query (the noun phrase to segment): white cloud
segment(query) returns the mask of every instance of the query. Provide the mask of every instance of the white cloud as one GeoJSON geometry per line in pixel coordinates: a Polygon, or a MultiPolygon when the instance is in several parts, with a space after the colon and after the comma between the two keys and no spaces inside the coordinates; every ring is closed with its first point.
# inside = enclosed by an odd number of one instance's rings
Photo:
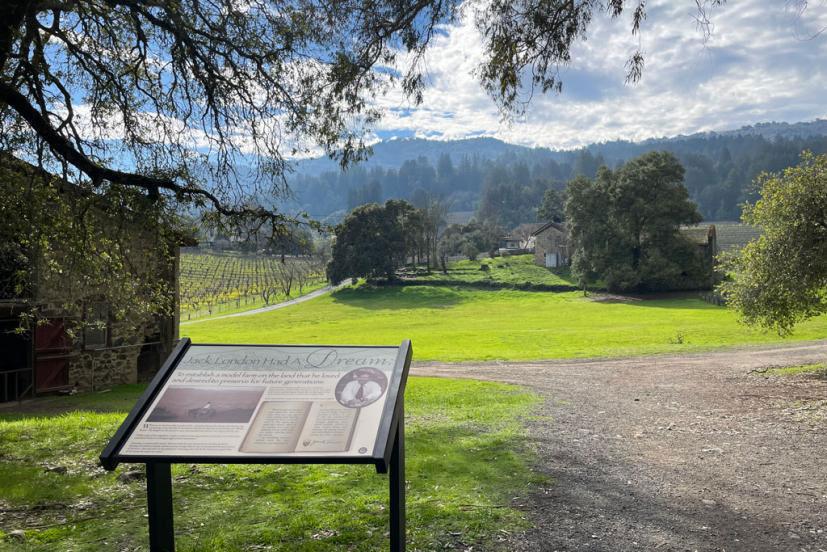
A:
{"type": "Polygon", "coordinates": [[[644,23],[640,37],[632,36],[629,15],[616,20],[601,15],[594,18],[586,40],[574,48],[571,66],[563,70],[563,93],[535,96],[524,117],[509,124],[503,123],[494,104],[471,74],[482,58],[481,39],[469,19],[449,28],[446,36],[437,36],[424,64],[429,85],[422,104],[414,108],[397,89],[377,101],[389,111],[376,129],[380,136],[411,135],[444,139],[489,135],[514,143],[559,148],[575,147],[597,141],[645,138],[733,128],[762,121],[803,121],[827,116],[823,90],[827,68],[827,33],[816,35],[827,26],[827,11],[813,5],[799,18],[789,2],[742,0],[709,11],[715,31],[707,42],[695,23],[695,3],[689,0],[661,0],[648,3],[649,16],[644,23]],[[636,85],[624,85],[626,59],[640,46],[647,61],[642,81],[636,85]]]}

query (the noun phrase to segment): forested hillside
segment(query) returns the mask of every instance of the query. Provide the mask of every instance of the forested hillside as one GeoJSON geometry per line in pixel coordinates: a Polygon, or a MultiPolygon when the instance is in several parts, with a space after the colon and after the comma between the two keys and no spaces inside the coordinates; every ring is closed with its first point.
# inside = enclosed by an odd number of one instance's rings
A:
{"type": "Polygon", "coordinates": [[[443,142],[417,139],[399,140],[377,144],[369,161],[345,171],[320,169],[335,167],[327,160],[302,161],[290,181],[294,198],[283,207],[289,210],[303,210],[318,218],[336,220],[357,205],[394,198],[407,199],[417,206],[423,206],[433,198],[447,202],[450,211],[476,211],[478,216],[507,227],[535,220],[536,211],[548,186],[563,190],[567,181],[577,175],[592,177],[601,164],[614,167],[631,158],[651,150],[665,150],[674,153],[686,169],[685,183],[705,220],[734,220],[740,216],[740,204],[753,198],[752,180],[762,171],[777,171],[796,163],[801,150],[809,149],[817,153],[827,152],[827,120],[809,123],[767,123],[722,133],[711,133],[665,139],[655,139],[637,143],[622,141],[594,144],[580,150],[562,151],[517,146],[489,138],[443,142]]]}

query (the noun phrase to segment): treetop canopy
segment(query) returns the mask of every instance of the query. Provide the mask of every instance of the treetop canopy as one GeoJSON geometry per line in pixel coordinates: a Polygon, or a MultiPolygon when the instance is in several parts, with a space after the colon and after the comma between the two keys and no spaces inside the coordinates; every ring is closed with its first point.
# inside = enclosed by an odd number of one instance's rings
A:
{"type": "MultiPolygon", "coordinates": [[[[387,2],[346,0],[182,0],[175,2],[152,0],[7,0],[0,5],[0,148],[64,169],[65,176],[88,180],[92,189],[104,182],[143,189],[151,196],[166,195],[180,202],[208,207],[217,220],[230,220],[275,231],[287,218],[273,209],[271,198],[286,193],[284,177],[290,157],[320,148],[346,165],[366,155],[365,134],[382,114],[373,99],[396,83],[417,103],[424,85],[422,59],[434,34],[459,16],[461,4],[482,34],[485,55],[476,75],[505,113],[520,112],[534,91],[560,90],[559,68],[571,62],[571,46],[584,36],[594,13],[605,10],[613,16],[632,11],[632,33],[638,32],[646,13],[644,0],[489,0],[395,0],[387,2]]],[[[639,79],[644,60],[638,51],[628,60],[629,79],[639,79]]]]}

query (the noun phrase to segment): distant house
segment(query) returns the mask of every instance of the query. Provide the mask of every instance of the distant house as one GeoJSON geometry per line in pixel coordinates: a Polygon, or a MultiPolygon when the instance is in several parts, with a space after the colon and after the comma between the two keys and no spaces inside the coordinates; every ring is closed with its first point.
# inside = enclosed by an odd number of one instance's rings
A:
{"type": "Polygon", "coordinates": [[[236,249],[242,240],[236,236],[227,236],[220,233],[213,229],[200,229],[201,234],[198,238],[198,245],[204,249],[218,251],[231,250],[236,249]]]}
{"type": "MultiPolygon", "coordinates": [[[[760,231],[757,227],[735,222],[712,223],[681,227],[679,231],[681,235],[696,245],[706,265],[710,281],[702,284],[694,283],[695,287],[704,287],[711,285],[713,268],[717,262],[718,255],[723,252],[737,251],[751,241],[760,236],[760,231]]],[[[546,223],[533,230],[532,239],[535,264],[549,268],[566,266],[571,262],[567,231],[564,223],[546,223]]]]}
{"type": "Polygon", "coordinates": [[[717,238],[718,252],[735,252],[741,249],[748,243],[756,239],[761,235],[761,231],[758,227],[738,222],[723,221],[715,223],[717,238]]]}
{"type": "Polygon", "coordinates": [[[736,252],[761,235],[760,228],[738,222],[729,222],[725,221],[712,224],[704,224],[681,227],[680,231],[682,235],[703,249],[705,255],[714,259],[721,253],[730,252],[736,252]]]}
{"type": "Polygon", "coordinates": [[[568,238],[565,224],[561,223],[549,222],[539,226],[533,231],[534,249],[534,256],[535,264],[549,268],[553,268],[567,266],[570,261],[568,246],[568,238]]]}
{"type": "Polygon", "coordinates": [[[697,246],[704,260],[708,262],[710,267],[714,264],[715,258],[719,251],[718,246],[716,225],[693,225],[681,227],[679,231],[682,236],[697,246]]]}
{"type": "Polygon", "coordinates": [[[524,242],[518,237],[510,235],[506,235],[501,237],[499,245],[500,253],[504,252],[503,250],[507,250],[506,252],[517,251],[521,251],[524,249],[520,246],[524,242]]]}
{"type": "Polygon", "coordinates": [[[711,288],[723,275],[714,269],[719,262],[721,253],[732,253],[738,251],[751,241],[758,238],[761,234],[760,228],[737,222],[716,222],[715,224],[687,226],[680,229],[680,234],[698,246],[705,264],[705,269],[709,276],[707,282],[699,283],[697,287],[702,288],[711,288]]]}
{"type": "Polygon", "coordinates": [[[544,224],[542,223],[524,223],[519,225],[506,235],[501,238],[500,242],[499,251],[500,255],[519,254],[533,252],[535,240],[534,232],[544,224]]]}
{"type": "Polygon", "coordinates": [[[702,264],[698,267],[685,266],[681,278],[673,283],[673,290],[688,289],[694,290],[701,289],[711,289],[717,281],[715,270],[716,259],[718,252],[717,236],[715,225],[707,224],[684,226],[679,229],[680,235],[696,246],[699,257],[702,264]]]}
{"type": "MultiPolygon", "coordinates": [[[[56,305],[62,293],[60,289],[43,289],[43,284],[35,284],[29,290],[19,290],[10,285],[13,266],[3,265],[0,277],[0,402],[16,400],[45,393],[70,390],[94,390],[148,378],[155,373],[171,351],[178,337],[177,300],[173,316],[156,318],[138,333],[125,331],[112,317],[110,305],[92,298],[79,312],[66,312],[56,305]],[[20,317],[34,303],[46,316],[48,322],[26,332],[15,331],[20,325],[20,317]],[[70,330],[75,321],[93,322],[98,325],[89,324],[72,336],[70,330]]],[[[0,178],[12,180],[21,176],[50,179],[68,201],[81,193],[78,188],[22,162],[5,160],[0,168],[0,178]]],[[[136,257],[149,261],[158,253],[143,236],[141,228],[129,228],[136,257]]],[[[177,296],[178,263],[177,242],[171,247],[176,254],[163,274],[157,274],[158,279],[167,279],[177,296]]],[[[99,216],[109,224],[123,226],[123,219],[101,212],[99,216]]]]}

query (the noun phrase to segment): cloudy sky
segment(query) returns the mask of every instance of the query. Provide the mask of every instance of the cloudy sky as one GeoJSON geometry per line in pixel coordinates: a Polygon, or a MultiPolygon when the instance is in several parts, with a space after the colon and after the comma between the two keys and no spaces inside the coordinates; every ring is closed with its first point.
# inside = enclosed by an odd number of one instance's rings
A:
{"type": "Polygon", "coordinates": [[[397,91],[380,100],[389,113],[376,129],[377,139],[417,136],[438,139],[454,139],[485,135],[524,145],[569,148],[611,139],[641,139],[714,130],[724,130],[764,121],[798,122],[827,117],[827,32],[819,34],[827,25],[827,0],[811,1],[808,10],[799,18],[793,0],[733,0],[709,13],[715,30],[706,44],[694,18],[697,13],[694,0],[650,1],[640,37],[632,36],[629,17],[613,20],[606,16],[595,17],[586,42],[579,43],[573,53],[571,66],[563,71],[563,92],[534,99],[524,117],[510,124],[503,123],[497,109],[471,74],[481,58],[481,42],[471,22],[461,22],[436,39],[426,62],[428,85],[423,104],[415,108],[397,91]],[[641,83],[625,85],[625,61],[640,46],[647,62],[641,83]]]}

